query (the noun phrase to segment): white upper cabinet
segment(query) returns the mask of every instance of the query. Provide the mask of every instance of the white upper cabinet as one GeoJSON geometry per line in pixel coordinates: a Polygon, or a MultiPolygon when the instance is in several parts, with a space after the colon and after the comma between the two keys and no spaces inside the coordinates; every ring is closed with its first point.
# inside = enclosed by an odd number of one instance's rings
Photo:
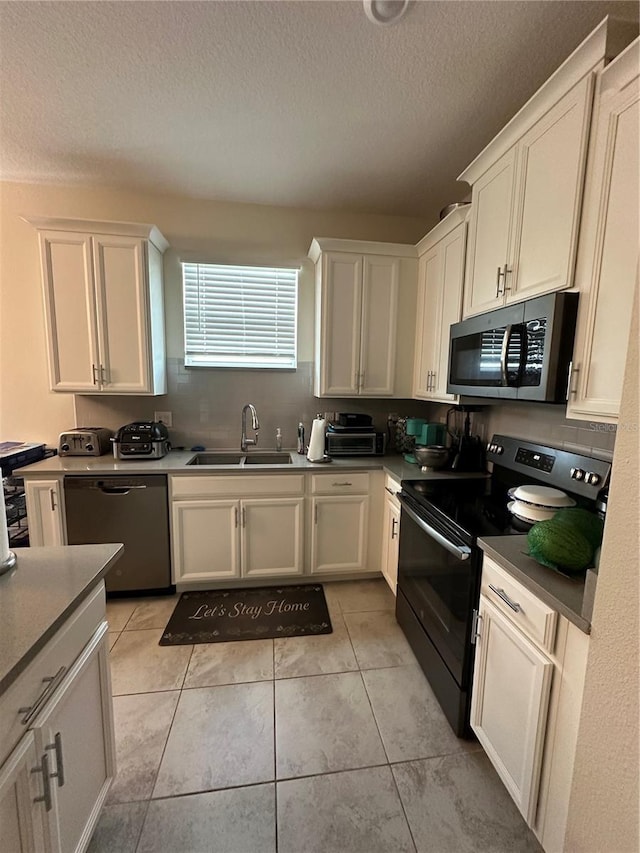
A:
{"type": "Polygon", "coordinates": [[[29,219],[39,232],[48,350],[50,386],[53,391],[94,394],[166,394],[162,254],[168,245],[155,226],[71,220],[29,219]]]}
{"type": "Polygon", "coordinates": [[[604,67],[605,60],[616,53],[629,37],[606,18],[553,75],[458,178],[472,185],[472,211],[470,217],[463,315],[469,316],[549,292],[573,286],[595,74],[604,67]]]}
{"type": "Polygon", "coordinates": [[[400,361],[410,363],[411,354],[405,358],[406,347],[399,342],[396,347],[399,320],[403,334],[412,322],[413,301],[415,297],[416,250],[414,246],[341,240],[313,240],[308,254],[316,265],[316,342],[314,394],[319,397],[347,397],[362,396],[377,397],[406,396],[408,391],[398,386],[401,382],[396,355],[400,352],[400,361]]]}
{"type": "Polygon", "coordinates": [[[638,286],[640,183],[639,167],[640,87],[640,41],[636,41],[601,73],[597,82],[586,185],[576,272],[576,285],[581,293],[579,305],[573,365],[573,378],[567,410],[568,418],[616,422],[619,411],[634,294],[638,286]]]}
{"type": "Polygon", "coordinates": [[[413,385],[413,398],[446,402],[457,400],[457,396],[446,392],[448,368],[450,325],[460,320],[461,315],[466,236],[468,209],[460,209],[452,212],[418,243],[418,307],[417,312],[413,385]]]}

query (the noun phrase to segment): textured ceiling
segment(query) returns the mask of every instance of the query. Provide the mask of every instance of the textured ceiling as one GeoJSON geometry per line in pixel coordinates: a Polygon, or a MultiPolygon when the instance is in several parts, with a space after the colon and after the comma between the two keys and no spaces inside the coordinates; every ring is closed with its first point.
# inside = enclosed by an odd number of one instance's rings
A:
{"type": "Polygon", "coordinates": [[[465,2],[426,0],[414,3],[404,18],[394,26],[380,27],[367,21],[360,0],[330,2],[309,0],[240,2],[18,2],[0,2],[0,179],[17,181],[136,187],[209,199],[433,218],[441,206],[464,197],[468,188],[455,177],[606,14],[637,20],[638,3],[548,0],[465,2]]]}

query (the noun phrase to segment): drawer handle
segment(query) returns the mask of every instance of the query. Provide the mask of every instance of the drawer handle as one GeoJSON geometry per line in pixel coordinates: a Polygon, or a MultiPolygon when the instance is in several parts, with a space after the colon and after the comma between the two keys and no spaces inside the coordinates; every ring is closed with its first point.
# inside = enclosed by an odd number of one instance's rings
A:
{"type": "Polygon", "coordinates": [[[34,803],[44,802],[46,811],[49,812],[52,808],[52,803],[50,782],[49,761],[49,755],[46,753],[42,755],[40,766],[31,769],[31,773],[42,773],[43,779],[43,795],[32,799],[34,803]]]}
{"type": "Polygon", "coordinates": [[[398,520],[394,518],[392,520],[391,539],[393,540],[397,535],[397,530],[398,520]]]}
{"type": "Polygon", "coordinates": [[[65,783],[61,733],[59,732],[55,734],[54,743],[45,746],[45,750],[55,750],[56,758],[56,771],[48,773],[50,778],[56,778],[57,780],[58,787],[62,787],[65,783]]]}
{"type": "Polygon", "coordinates": [[[332,486],[336,487],[347,486],[352,486],[353,484],[352,482],[346,481],[344,482],[334,482],[333,481],[332,486]]]}
{"type": "Polygon", "coordinates": [[[512,601],[508,596],[503,589],[494,587],[492,584],[489,584],[489,588],[515,612],[521,612],[522,609],[520,604],[512,601]]]}
{"type": "Polygon", "coordinates": [[[54,676],[45,677],[41,680],[47,685],[33,705],[19,708],[18,712],[25,715],[20,722],[25,726],[32,720],[49,697],[55,690],[62,679],[66,671],[66,667],[62,666],[54,676]]]}

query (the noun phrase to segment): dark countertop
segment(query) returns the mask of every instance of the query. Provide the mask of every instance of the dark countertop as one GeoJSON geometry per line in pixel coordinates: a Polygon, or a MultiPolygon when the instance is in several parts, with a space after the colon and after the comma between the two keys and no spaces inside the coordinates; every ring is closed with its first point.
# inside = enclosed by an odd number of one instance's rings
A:
{"type": "Polygon", "coordinates": [[[585,578],[581,576],[569,578],[539,564],[525,553],[527,546],[526,536],[514,535],[510,536],[493,536],[477,540],[483,551],[524,586],[544,602],[555,609],[585,633],[590,633],[591,627],[590,619],[592,606],[592,593],[585,595],[585,578]]]}
{"type": "Polygon", "coordinates": [[[0,696],[9,686],[20,674],[119,558],[125,549],[121,543],[14,549],[17,559],[16,567],[0,577],[0,696]]]}

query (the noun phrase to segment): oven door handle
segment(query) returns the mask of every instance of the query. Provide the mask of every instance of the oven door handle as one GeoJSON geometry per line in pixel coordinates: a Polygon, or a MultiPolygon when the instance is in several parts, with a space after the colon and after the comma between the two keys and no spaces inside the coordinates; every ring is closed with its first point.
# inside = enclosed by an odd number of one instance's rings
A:
{"type": "Polygon", "coordinates": [[[405,499],[400,494],[399,498],[402,504],[402,508],[413,521],[419,526],[421,530],[434,539],[443,547],[457,558],[462,561],[468,560],[471,555],[471,548],[468,546],[457,546],[450,541],[422,519],[415,512],[407,503],[405,499]]]}

